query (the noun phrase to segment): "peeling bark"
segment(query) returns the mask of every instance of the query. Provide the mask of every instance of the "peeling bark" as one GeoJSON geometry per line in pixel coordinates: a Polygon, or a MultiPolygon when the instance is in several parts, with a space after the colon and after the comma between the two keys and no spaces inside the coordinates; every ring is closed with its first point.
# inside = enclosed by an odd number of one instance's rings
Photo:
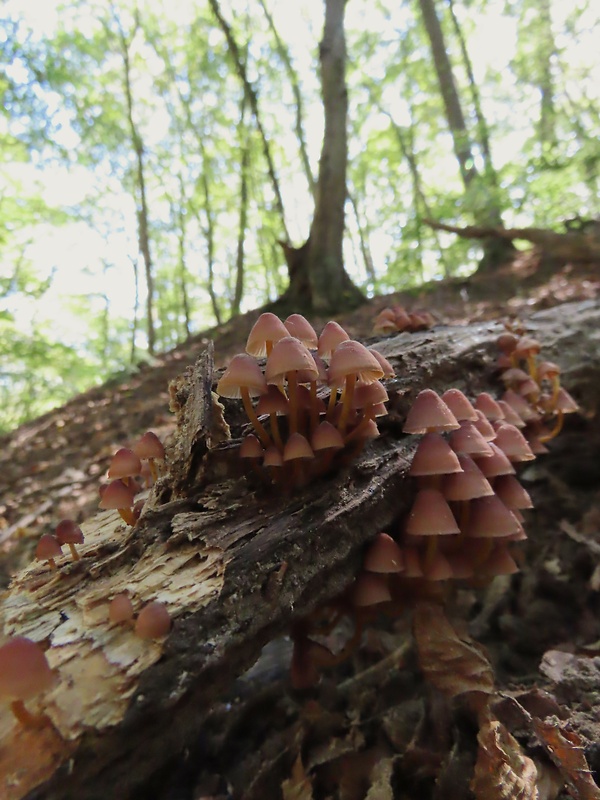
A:
{"type": "MultiPolygon", "coordinates": [[[[14,578],[1,611],[4,634],[23,634],[43,644],[58,683],[29,710],[45,712],[53,725],[39,730],[25,730],[13,720],[7,708],[0,712],[1,797],[55,800],[132,797],[136,788],[200,735],[206,713],[234,678],[253,665],[264,644],[289,630],[290,623],[337,595],[356,575],[365,543],[407,511],[412,489],[405,475],[417,440],[401,433],[403,417],[415,394],[426,386],[442,391],[452,385],[473,393],[496,388],[492,369],[500,325],[489,323],[394,336],[376,344],[394,365],[398,376],[387,384],[392,400],[380,435],[353,465],[290,496],[276,494],[238,475],[235,441],[229,438],[229,425],[237,438],[243,428],[234,403],[228,402],[225,411],[210,390],[214,384],[211,347],[172,387],[172,405],[177,414],[178,430],[169,450],[169,473],[159,480],[136,528],[124,528],[115,512],[104,512],[82,526],[86,538],[79,563],[62,557],[57,574],[37,561],[14,578]],[[166,604],[174,622],[167,639],[149,642],[138,639],[128,627],[108,624],[108,601],[119,591],[129,591],[137,613],[146,602],[158,599],[166,604]],[[283,563],[288,564],[282,579],[273,581],[283,563]],[[35,767],[32,753],[40,755],[35,767]]],[[[533,316],[527,326],[544,345],[544,355],[562,365],[564,382],[588,412],[598,410],[600,303],[589,302],[563,306],[533,316]]]]}

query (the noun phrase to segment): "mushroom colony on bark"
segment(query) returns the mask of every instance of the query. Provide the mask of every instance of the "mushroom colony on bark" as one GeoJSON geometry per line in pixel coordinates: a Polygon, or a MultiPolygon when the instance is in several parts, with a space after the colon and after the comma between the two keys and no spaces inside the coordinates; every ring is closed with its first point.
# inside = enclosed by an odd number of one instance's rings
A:
{"type": "Polygon", "coordinates": [[[510,332],[499,337],[501,380],[509,386],[499,401],[484,391],[471,402],[462,391],[451,387],[440,396],[430,388],[419,392],[404,422],[403,433],[420,437],[408,474],[415,483],[415,497],[409,512],[392,533],[379,533],[366,549],[361,570],[352,585],[338,598],[294,627],[294,650],[291,667],[291,680],[299,689],[316,683],[321,668],[338,662],[351,653],[366,623],[380,612],[395,616],[418,597],[435,595],[451,578],[473,586],[481,586],[496,576],[517,573],[522,556],[518,544],[526,539],[523,511],[534,507],[529,495],[516,476],[516,467],[547,451],[543,444],[561,431],[563,414],[578,410],[575,402],[559,383],[559,368],[547,361],[538,361],[539,345],[533,339],[510,332]],[[335,654],[312,638],[329,634],[344,616],[354,623],[354,633],[340,651],[335,654]]]}
{"type": "MultiPolygon", "coordinates": [[[[294,646],[290,672],[292,684],[300,689],[317,683],[321,670],[347,659],[359,643],[365,626],[381,612],[396,615],[417,597],[435,595],[451,578],[479,585],[498,575],[508,575],[518,571],[518,543],[525,539],[522,511],[533,507],[530,497],[517,478],[515,466],[546,450],[544,444],[561,430],[564,414],[578,410],[575,402],[560,384],[560,370],[555,364],[539,359],[540,344],[520,330],[511,328],[500,336],[498,368],[505,390],[500,400],[483,391],[472,402],[459,390],[451,387],[440,396],[430,388],[417,395],[404,423],[403,433],[419,438],[409,472],[416,493],[409,512],[368,544],[358,576],[344,592],[307,617],[294,620],[291,633],[294,646]],[[353,632],[335,653],[323,641],[345,617],[353,623],[353,632]]],[[[339,324],[330,320],[319,335],[302,315],[292,314],[284,322],[272,313],[263,313],[252,328],[244,352],[233,357],[217,384],[218,395],[241,400],[251,430],[241,439],[239,458],[262,483],[290,491],[351,462],[378,433],[377,419],[387,413],[388,395],[382,381],[395,375],[392,365],[375,350],[351,339],[339,324]]],[[[156,481],[164,468],[165,449],[156,435],[148,431],[130,448],[120,448],[111,460],[107,474],[109,482],[100,487],[100,509],[116,509],[126,524],[135,525],[144,503],[137,495],[156,481]]],[[[0,647],[0,696],[10,703],[16,718],[25,725],[44,725],[44,718],[32,715],[23,704],[51,687],[54,678],[41,646],[17,635],[0,647]]],[[[168,635],[172,622],[167,607],[158,601],[146,602],[122,592],[107,600],[107,624],[127,627],[144,640],[168,635]]],[[[80,526],[67,518],[58,523],[54,534],[42,535],[35,554],[59,577],[57,561],[65,544],[76,563],[86,556],[76,548],[85,542],[80,526]]],[[[410,315],[398,307],[380,312],[379,331],[417,330],[429,327],[435,322],[426,312],[410,315]]]]}
{"type": "Polygon", "coordinates": [[[376,334],[385,334],[403,332],[413,332],[430,329],[435,324],[435,319],[431,313],[425,310],[415,311],[408,311],[401,306],[387,307],[380,311],[374,320],[373,331],[376,334]]]}
{"type": "Polygon", "coordinates": [[[349,338],[347,333],[337,322],[329,321],[319,336],[303,316],[294,313],[282,322],[276,315],[267,312],[261,315],[250,332],[244,353],[234,355],[217,385],[217,392],[221,397],[241,399],[252,431],[245,436],[240,447],[240,458],[265,481],[290,489],[305,484],[358,455],[367,441],[379,435],[376,418],[387,413],[385,405],[388,395],[380,380],[394,376],[393,368],[380,354],[349,338]],[[267,357],[264,366],[257,360],[267,357]]]}

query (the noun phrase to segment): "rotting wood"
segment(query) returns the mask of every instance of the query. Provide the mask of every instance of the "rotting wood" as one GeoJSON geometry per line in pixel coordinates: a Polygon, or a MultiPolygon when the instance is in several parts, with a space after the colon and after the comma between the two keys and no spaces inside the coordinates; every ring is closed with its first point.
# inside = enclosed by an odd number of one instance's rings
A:
{"type": "MultiPolygon", "coordinates": [[[[400,433],[403,416],[414,395],[427,385],[440,391],[454,384],[472,394],[494,386],[492,367],[500,324],[480,324],[394,336],[377,343],[377,348],[393,362],[398,376],[387,384],[390,391],[397,390],[381,435],[352,466],[287,498],[251,488],[242,477],[225,477],[232,447],[223,441],[227,428],[210,392],[212,361],[210,350],[178,385],[180,433],[171,445],[173,474],[160,480],[136,529],[125,529],[114,512],[105,512],[82,526],[86,537],[80,563],[62,558],[58,575],[37,562],[16,576],[5,597],[2,611],[4,634],[21,634],[50,645],[46,655],[58,674],[58,684],[38,703],[54,726],[34,732],[18,727],[7,710],[0,711],[0,796],[8,798],[80,799],[131,796],[135,789],[200,733],[204,713],[234,677],[252,665],[266,642],[288,630],[291,619],[306,614],[344,589],[358,569],[364,544],[406,511],[411,490],[405,474],[415,440],[400,433]],[[175,622],[165,642],[140,642],[128,628],[108,625],[108,599],[123,589],[130,591],[136,610],[152,599],[164,600],[175,622]],[[288,566],[275,594],[269,588],[284,561],[288,566]],[[36,766],[26,754],[40,754],[36,766]]],[[[600,355],[600,304],[591,302],[559,307],[533,316],[527,325],[543,344],[545,356],[563,365],[565,385],[575,393],[585,409],[596,410],[600,355]]]]}

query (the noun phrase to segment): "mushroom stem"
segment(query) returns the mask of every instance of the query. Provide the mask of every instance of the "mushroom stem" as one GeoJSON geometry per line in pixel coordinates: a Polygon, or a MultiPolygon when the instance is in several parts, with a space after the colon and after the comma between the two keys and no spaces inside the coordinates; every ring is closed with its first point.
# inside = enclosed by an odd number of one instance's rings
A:
{"type": "Polygon", "coordinates": [[[426,578],[432,564],[437,551],[437,535],[433,535],[428,537],[423,567],[423,572],[426,578]]]}
{"type": "Polygon", "coordinates": [[[317,381],[310,381],[310,427],[311,435],[315,431],[319,423],[319,413],[317,405],[317,381]]]}
{"type": "Polygon", "coordinates": [[[494,539],[491,537],[484,541],[485,542],[479,554],[474,560],[473,566],[477,568],[481,567],[487,560],[491,554],[494,546],[494,539]]]}
{"type": "Polygon", "coordinates": [[[135,525],[136,519],[132,509],[128,508],[117,508],[119,514],[126,524],[131,526],[135,525]]]}
{"type": "Polygon", "coordinates": [[[78,561],[81,558],[76,548],[74,543],[69,542],[68,545],[69,547],[74,561],[78,561]]]}
{"type": "Polygon", "coordinates": [[[348,416],[351,409],[356,381],[356,375],[352,373],[345,377],[345,388],[343,400],[342,409],[338,423],[338,430],[343,434],[345,430],[348,416]]]}
{"type": "Polygon", "coordinates": [[[331,387],[328,405],[326,416],[326,418],[329,422],[332,419],[334,410],[337,400],[337,387],[331,387]]]}
{"type": "Polygon", "coordinates": [[[149,467],[153,481],[155,484],[158,477],[158,471],[156,466],[155,461],[153,458],[149,458],[148,461],[149,467]]]}
{"type": "Polygon", "coordinates": [[[271,433],[273,437],[274,442],[278,449],[282,452],[284,447],[279,428],[276,412],[271,412],[269,416],[270,422],[271,433]]]}
{"type": "Polygon", "coordinates": [[[297,370],[292,370],[286,374],[286,377],[288,385],[289,405],[289,431],[290,435],[297,432],[298,428],[298,410],[297,387],[297,370]]]}
{"type": "Polygon", "coordinates": [[[251,402],[248,388],[242,385],[241,390],[241,396],[246,414],[264,447],[267,448],[272,444],[271,440],[266,430],[260,422],[256,414],[251,402]]]}
{"type": "Polygon", "coordinates": [[[533,380],[537,382],[537,368],[535,356],[531,354],[526,358],[529,373],[533,380]]]}
{"type": "Polygon", "coordinates": [[[560,389],[560,376],[558,375],[553,376],[551,381],[552,389],[552,406],[554,407],[556,404],[558,396],[560,389]]]}
{"type": "Polygon", "coordinates": [[[561,431],[563,426],[564,420],[564,414],[561,410],[557,410],[557,421],[553,429],[544,435],[539,436],[539,441],[543,443],[549,441],[557,436],[561,431]]]}
{"type": "Polygon", "coordinates": [[[28,711],[24,704],[23,700],[19,699],[11,702],[10,707],[13,714],[22,725],[27,728],[40,728],[45,727],[49,719],[44,715],[35,715],[28,711]]]}
{"type": "Polygon", "coordinates": [[[359,423],[344,439],[344,445],[353,440],[359,438],[363,432],[368,426],[370,421],[374,418],[372,413],[373,405],[367,405],[364,410],[362,419],[359,423]]]}

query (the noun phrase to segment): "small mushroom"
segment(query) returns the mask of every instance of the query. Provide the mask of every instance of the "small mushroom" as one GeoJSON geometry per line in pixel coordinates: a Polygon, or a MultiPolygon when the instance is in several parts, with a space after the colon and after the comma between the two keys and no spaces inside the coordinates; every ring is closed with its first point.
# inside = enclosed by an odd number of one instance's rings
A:
{"type": "Polygon", "coordinates": [[[102,491],[99,506],[102,509],[116,509],[123,520],[129,525],[134,525],[136,521],[132,508],[135,500],[135,496],[130,486],[126,486],[121,480],[114,480],[102,491]]]}
{"type": "Polygon", "coordinates": [[[128,448],[120,448],[114,455],[110,463],[107,475],[111,480],[121,479],[127,485],[130,478],[140,474],[142,470],[142,465],[139,456],[132,450],[128,448]]]}
{"type": "Polygon", "coordinates": [[[135,632],[141,639],[152,639],[164,637],[169,632],[171,625],[171,618],[169,613],[164,604],[158,601],[154,601],[147,604],[140,612],[137,618],[135,626],[135,632]]]}
{"type": "Polygon", "coordinates": [[[70,519],[63,519],[57,525],[55,531],[56,539],[61,547],[66,544],[69,546],[74,561],[80,560],[80,556],[75,545],[84,543],[84,535],[79,525],[70,519]]]}
{"type": "Polygon", "coordinates": [[[16,636],[9,639],[0,648],[0,700],[9,701],[12,712],[19,722],[28,727],[39,727],[45,723],[46,718],[33,716],[26,708],[24,702],[34,697],[50,688],[54,682],[54,676],[43,651],[36,643],[22,636],[16,636]]]}
{"type": "Polygon", "coordinates": [[[430,389],[424,389],[418,394],[409,411],[402,431],[411,434],[422,434],[430,432],[443,432],[458,429],[460,426],[456,418],[449,408],[436,392],[430,389]]]}
{"type": "Polygon", "coordinates": [[[127,594],[123,592],[118,594],[110,601],[108,614],[109,619],[112,623],[119,624],[125,622],[129,623],[133,620],[134,614],[133,606],[131,600],[127,594]]]}
{"type": "Polygon", "coordinates": [[[54,536],[50,534],[43,534],[38,543],[35,554],[37,559],[47,561],[52,570],[57,570],[55,559],[63,554],[62,552],[60,544],[54,536]]]}
{"type": "Polygon", "coordinates": [[[165,454],[165,450],[163,445],[158,436],[151,431],[146,431],[133,446],[134,453],[138,456],[141,461],[147,461],[149,467],[154,483],[158,477],[158,473],[155,462],[164,460],[165,454]]]}

